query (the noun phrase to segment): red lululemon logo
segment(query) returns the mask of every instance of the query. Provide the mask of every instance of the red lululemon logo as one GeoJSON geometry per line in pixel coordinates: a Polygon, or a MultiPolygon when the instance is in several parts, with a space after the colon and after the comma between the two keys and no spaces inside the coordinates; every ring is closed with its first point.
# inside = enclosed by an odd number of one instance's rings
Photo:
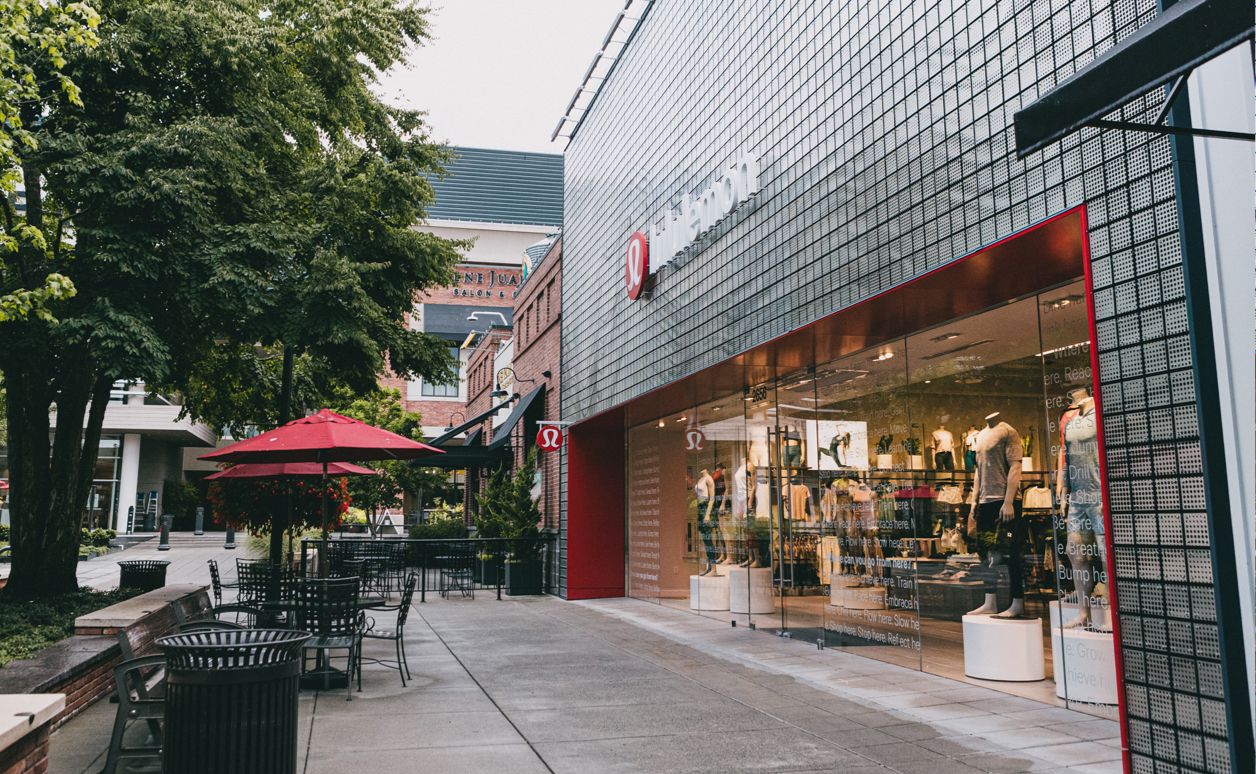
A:
{"type": "Polygon", "coordinates": [[[540,428],[537,433],[536,440],[536,444],[542,451],[551,452],[559,450],[563,444],[564,436],[561,430],[555,426],[547,425],[540,428]]]}
{"type": "Polygon", "coordinates": [[[649,255],[647,238],[644,233],[637,231],[632,234],[629,240],[626,255],[626,280],[627,294],[630,300],[637,300],[641,293],[646,279],[649,273],[649,255]]]}
{"type": "Polygon", "coordinates": [[[705,437],[701,430],[695,429],[690,429],[686,431],[686,451],[698,451],[702,450],[705,441],[705,437]]]}

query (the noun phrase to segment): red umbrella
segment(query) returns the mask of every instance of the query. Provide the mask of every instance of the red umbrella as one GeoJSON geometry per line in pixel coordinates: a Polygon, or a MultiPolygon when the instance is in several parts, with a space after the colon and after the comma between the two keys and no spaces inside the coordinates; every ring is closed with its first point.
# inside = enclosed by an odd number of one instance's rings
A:
{"type": "Polygon", "coordinates": [[[235,462],[335,462],[392,459],[410,459],[443,452],[439,449],[338,414],[324,408],[315,414],[292,421],[280,427],[204,455],[198,459],[235,462]]]}
{"type": "Polygon", "coordinates": [[[312,415],[291,421],[282,426],[199,457],[204,460],[253,463],[288,462],[309,462],[322,463],[322,475],[324,479],[323,534],[326,539],[326,481],[329,463],[359,460],[411,459],[444,452],[439,449],[324,409],[312,415]]]}
{"type": "MultiPolygon", "coordinates": [[[[255,478],[280,478],[322,476],[323,468],[319,463],[308,462],[306,463],[241,463],[206,476],[204,480],[255,478]]],[[[328,464],[327,473],[332,476],[365,475],[379,475],[377,470],[348,463],[338,462],[328,464]]]]}

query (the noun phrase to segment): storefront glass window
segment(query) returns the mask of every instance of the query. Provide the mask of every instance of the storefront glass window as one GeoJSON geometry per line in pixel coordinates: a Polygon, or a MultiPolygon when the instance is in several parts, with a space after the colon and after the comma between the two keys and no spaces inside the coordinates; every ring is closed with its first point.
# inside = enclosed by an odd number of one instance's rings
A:
{"type": "Polygon", "coordinates": [[[749,381],[741,391],[635,427],[629,431],[629,594],[972,683],[1047,702],[1059,700],[1110,716],[1116,697],[1098,448],[1084,284],[1078,281],[871,345],[865,338],[838,359],[749,381]]]}

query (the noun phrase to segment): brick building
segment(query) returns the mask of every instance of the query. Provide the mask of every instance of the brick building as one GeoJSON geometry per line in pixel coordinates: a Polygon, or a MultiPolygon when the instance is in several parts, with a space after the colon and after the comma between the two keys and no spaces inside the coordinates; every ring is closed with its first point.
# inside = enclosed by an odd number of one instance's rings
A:
{"type": "Polygon", "coordinates": [[[467,367],[470,350],[463,347],[473,333],[494,326],[509,328],[512,320],[514,297],[521,284],[527,248],[559,228],[562,215],[562,157],[558,155],[457,147],[446,177],[432,182],[437,197],[420,229],[440,237],[473,241],[457,271],[454,286],[430,290],[417,299],[410,325],[444,339],[459,362],[458,378],[444,383],[384,377],[380,384],[401,390],[407,409],[422,414],[425,434],[431,439],[468,416],[467,367]]]}
{"type": "MultiPolygon", "coordinates": [[[[540,262],[531,271],[516,297],[514,309],[515,331],[513,346],[513,368],[516,390],[522,392],[521,387],[531,390],[543,385],[545,389],[536,399],[540,404],[537,413],[538,420],[556,421],[560,419],[560,359],[562,241],[560,237],[549,246],[540,262]]],[[[539,453],[537,467],[541,480],[539,507],[543,515],[543,528],[556,530],[559,522],[559,460],[557,454],[539,453]]],[[[514,429],[513,446],[516,466],[521,463],[524,455],[535,443],[535,426],[529,434],[522,423],[514,429]]]]}

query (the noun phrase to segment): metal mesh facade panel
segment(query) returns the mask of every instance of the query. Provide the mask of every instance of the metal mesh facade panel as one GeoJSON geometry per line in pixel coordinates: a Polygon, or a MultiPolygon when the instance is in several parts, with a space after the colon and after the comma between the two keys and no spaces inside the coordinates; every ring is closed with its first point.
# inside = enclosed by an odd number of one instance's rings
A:
{"type": "MultiPolygon", "coordinates": [[[[1077,204],[1087,204],[1115,564],[1133,771],[1229,771],[1229,760],[1189,339],[1169,142],[1156,136],[1086,129],[1021,162],[1013,156],[1012,114],[1155,16],[1155,0],[942,0],[935,2],[832,3],[827,0],[737,3],[715,0],[659,0],[642,23],[569,146],[566,160],[562,347],[564,420],[584,419],[832,313],[1077,204]],[[624,293],[624,251],[631,232],[645,229],[684,193],[699,190],[743,149],[762,155],[762,191],[661,273],[650,300],[631,303],[624,293]]],[[[1160,108],[1160,95],[1138,100],[1111,117],[1148,122],[1160,108]]]]}

